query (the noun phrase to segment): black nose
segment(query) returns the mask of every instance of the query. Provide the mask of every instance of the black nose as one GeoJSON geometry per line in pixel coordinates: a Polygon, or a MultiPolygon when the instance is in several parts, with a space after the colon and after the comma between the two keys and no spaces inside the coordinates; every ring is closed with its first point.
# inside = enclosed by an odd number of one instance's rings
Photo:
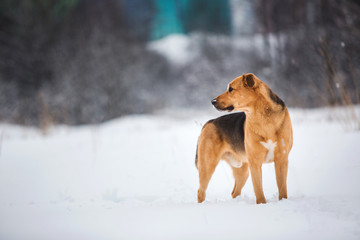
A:
{"type": "Polygon", "coordinates": [[[216,101],[218,100],[214,99],[210,102],[214,105],[218,102],[216,101]]]}

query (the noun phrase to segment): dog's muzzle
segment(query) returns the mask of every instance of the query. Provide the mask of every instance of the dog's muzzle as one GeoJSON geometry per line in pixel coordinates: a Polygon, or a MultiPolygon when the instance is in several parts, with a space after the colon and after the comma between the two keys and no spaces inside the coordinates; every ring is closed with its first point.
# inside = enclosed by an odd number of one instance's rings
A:
{"type": "Polygon", "coordinates": [[[211,102],[215,108],[221,111],[230,111],[234,110],[234,107],[232,105],[228,107],[225,108],[220,106],[219,105],[216,99],[212,99],[214,100],[211,100],[211,102]]]}

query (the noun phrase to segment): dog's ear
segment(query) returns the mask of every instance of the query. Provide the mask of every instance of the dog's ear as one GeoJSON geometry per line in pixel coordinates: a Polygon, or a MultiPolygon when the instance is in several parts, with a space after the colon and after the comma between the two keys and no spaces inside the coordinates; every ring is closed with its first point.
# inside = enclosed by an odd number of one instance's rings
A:
{"type": "Polygon", "coordinates": [[[243,77],[244,85],[251,88],[255,87],[255,76],[251,73],[247,74],[243,74],[243,77]]]}

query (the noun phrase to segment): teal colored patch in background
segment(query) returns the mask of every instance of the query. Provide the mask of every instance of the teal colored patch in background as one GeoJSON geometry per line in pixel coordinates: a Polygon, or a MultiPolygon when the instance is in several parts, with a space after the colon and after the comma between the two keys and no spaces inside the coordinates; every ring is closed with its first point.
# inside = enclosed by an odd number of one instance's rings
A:
{"type": "Polygon", "coordinates": [[[164,37],[168,35],[177,33],[181,34],[185,33],[183,14],[182,13],[186,6],[187,0],[154,0],[154,17],[152,23],[151,40],[155,40],[164,37]]]}

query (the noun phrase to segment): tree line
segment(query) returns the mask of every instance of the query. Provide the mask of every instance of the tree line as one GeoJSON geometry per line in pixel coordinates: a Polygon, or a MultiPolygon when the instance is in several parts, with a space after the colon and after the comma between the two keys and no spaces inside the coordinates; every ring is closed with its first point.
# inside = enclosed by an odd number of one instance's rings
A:
{"type": "Polygon", "coordinates": [[[250,32],[234,35],[236,25],[232,22],[237,4],[241,5],[244,1],[207,1],[201,0],[173,1],[177,16],[171,21],[184,23],[183,32],[175,28],[167,28],[163,35],[180,32],[189,36],[191,49],[197,54],[187,63],[180,66],[174,64],[160,54],[149,50],[148,44],[161,29],[154,27],[154,22],[162,23],[159,7],[165,1],[125,0],[2,0],[0,4],[0,120],[40,126],[51,124],[81,124],[101,122],[127,114],[138,113],[150,113],[161,108],[203,107],[208,105],[208,100],[220,93],[229,80],[244,72],[253,72],[268,82],[290,106],[309,107],[336,105],[359,104],[360,44],[360,4],[354,0],[345,1],[325,0],[314,1],[306,0],[261,0],[249,1],[254,18],[244,20],[254,28],[250,32]]]}

